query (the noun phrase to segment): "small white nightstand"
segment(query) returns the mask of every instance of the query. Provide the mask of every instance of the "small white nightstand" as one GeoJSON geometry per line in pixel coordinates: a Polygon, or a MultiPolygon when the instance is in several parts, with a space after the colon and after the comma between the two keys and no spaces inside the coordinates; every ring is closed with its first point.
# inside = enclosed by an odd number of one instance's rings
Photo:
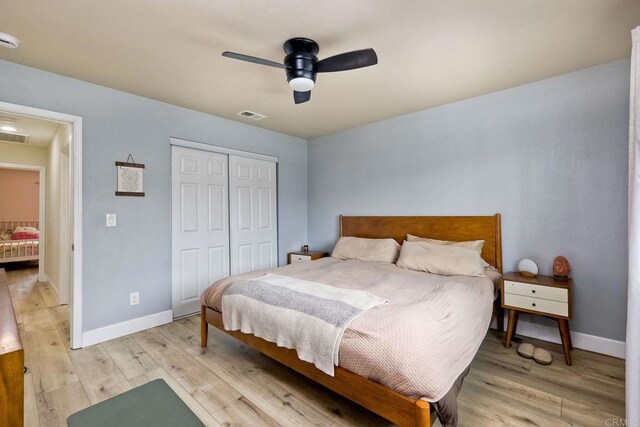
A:
{"type": "Polygon", "coordinates": [[[297,262],[311,261],[319,259],[325,257],[329,256],[329,254],[325,252],[319,252],[309,251],[307,252],[289,252],[288,257],[288,263],[291,264],[297,262]]]}
{"type": "Polygon", "coordinates": [[[534,277],[528,277],[516,272],[510,272],[503,276],[501,286],[502,307],[509,310],[508,328],[505,337],[505,348],[510,347],[512,337],[516,331],[519,313],[524,312],[552,318],[557,321],[562,341],[566,364],[571,365],[571,355],[572,345],[568,321],[572,318],[572,280],[557,280],[552,277],[539,275],[534,277]]]}

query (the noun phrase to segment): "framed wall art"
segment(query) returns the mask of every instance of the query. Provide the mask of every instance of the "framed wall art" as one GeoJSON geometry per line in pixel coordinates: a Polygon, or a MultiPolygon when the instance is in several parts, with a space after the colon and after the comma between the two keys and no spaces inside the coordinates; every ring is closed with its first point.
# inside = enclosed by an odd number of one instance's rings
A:
{"type": "Polygon", "coordinates": [[[117,169],[117,185],[116,196],[144,196],[144,185],[143,174],[145,166],[144,164],[139,164],[134,162],[133,158],[130,153],[126,162],[115,162],[117,169]]]}

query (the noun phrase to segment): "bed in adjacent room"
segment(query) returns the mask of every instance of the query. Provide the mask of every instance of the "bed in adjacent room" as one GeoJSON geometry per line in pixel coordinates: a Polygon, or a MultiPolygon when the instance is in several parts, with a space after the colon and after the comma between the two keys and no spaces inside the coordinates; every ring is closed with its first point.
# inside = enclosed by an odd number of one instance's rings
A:
{"type": "MultiPolygon", "coordinates": [[[[409,258],[401,253],[399,262],[374,262],[357,259],[338,259],[335,250],[333,257],[225,278],[212,285],[202,295],[202,345],[207,346],[207,324],[211,324],[288,366],[401,426],[431,426],[434,411],[444,425],[455,425],[457,418],[456,398],[469,367],[493,319],[501,316],[496,303],[497,287],[501,270],[500,215],[482,217],[341,217],[340,236],[374,239],[390,238],[401,244],[408,234],[450,241],[485,241],[479,250],[488,265],[470,275],[440,275],[407,268],[409,258]],[[308,285],[313,289],[324,285],[347,292],[364,292],[385,301],[357,314],[340,335],[335,369],[318,369],[323,366],[311,355],[295,350],[278,336],[270,337],[268,332],[231,324],[235,314],[229,311],[230,298],[268,284],[268,280],[297,282],[298,286],[308,285]]],[[[335,312],[330,306],[322,307],[322,300],[305,296],[299,300],[290,292],[279,302],[269,287],[264,290],[275,306],[287,306],[295,311],[312,301],[319,301],[315,311],[322,317],[335,312]]]]}
{"type": "Polygon", "coordinates": [[[28,261],[39,260],[39,220],[0,220],[0,263],[28,261]]]}

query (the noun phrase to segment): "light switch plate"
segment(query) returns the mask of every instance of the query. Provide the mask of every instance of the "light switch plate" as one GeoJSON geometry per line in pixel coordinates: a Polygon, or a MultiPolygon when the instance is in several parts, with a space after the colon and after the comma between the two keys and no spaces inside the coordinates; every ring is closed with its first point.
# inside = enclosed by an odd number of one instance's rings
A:
{"type": "Polygon", "coordinates": [[[106,226],[109,227],[115,227],[116,225],[116,214],[106,214],[106,226]]]}

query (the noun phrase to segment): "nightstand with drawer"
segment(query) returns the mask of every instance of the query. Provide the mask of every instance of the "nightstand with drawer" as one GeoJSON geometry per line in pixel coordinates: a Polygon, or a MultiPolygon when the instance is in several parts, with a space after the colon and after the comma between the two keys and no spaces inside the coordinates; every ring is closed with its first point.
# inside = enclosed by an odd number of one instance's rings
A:
{"type": "Polygon", "coordinates": [[[559,281],[552,277],[539,275],[535,277],[528,277],[515,272],[510,272],[503,276],[501,289],[502,307],[509,310],[508,328],[505,337],[505,347],[510,347],[511,340],[516,331],[519,313],[523,312],[555,319],[558,325],[563,346],[566,364],[571,365],[571,352],[572,346],[568,321],[572,318],[572,280],[559,281]]]}
{"type": "Polygon", "coordinates": [[[289,252],[288,257],[288,263],[291,264],[297,262],[311,261],[319,259],[325,257],[329,256],[329,254],[325,252],[319,252],[309,251],[307,252],[289,252]]]}

